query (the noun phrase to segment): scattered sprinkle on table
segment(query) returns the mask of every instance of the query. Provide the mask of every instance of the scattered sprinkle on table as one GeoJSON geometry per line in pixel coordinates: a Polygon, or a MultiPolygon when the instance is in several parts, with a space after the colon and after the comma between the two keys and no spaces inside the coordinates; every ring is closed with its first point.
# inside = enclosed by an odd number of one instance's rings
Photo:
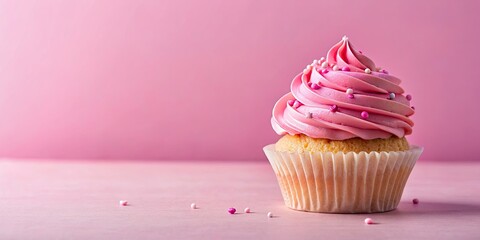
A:
{"type": "Polygon", "coordinates": [[[129,203],[125,200],[120,200],[119,203],[120,206],[127,206],[128,204],[129,203]]]}
{"type": "Polygon", "coordinates": [[[226,211],[228,211],[228,213],[233,214],[235,214],[236,210],[235,208],[230,208],[226,211]]]}
{"type": "Polygon", "coordinates": [[[248,207],[244,209],[245,214],[246,213],[250,213],[251,212],[250,207],[249,209],[248,207]]]}
{"type": "Polygon", "coordinates": [[[413,204],[418,204],[419,203],[419,199],[415,198],[412,200],[413,204]]]}
{"type": "Polygon", "coordinates": [[[273,216],[272,212],[268,212],[267,215],[268,218],[272,218],[273,216]]]}
{"type": "Polygon", "coordinates": [[[197,205],[194,203],[193,203],[190,205],[191,209],[197,209],[197,205]]]}
{"type": "Polygon", "coordinates": [[[369,225],[374,223],[372,219],[371,218],[367,218],[364,220],[365,224],[369,224],[369,225]]]}

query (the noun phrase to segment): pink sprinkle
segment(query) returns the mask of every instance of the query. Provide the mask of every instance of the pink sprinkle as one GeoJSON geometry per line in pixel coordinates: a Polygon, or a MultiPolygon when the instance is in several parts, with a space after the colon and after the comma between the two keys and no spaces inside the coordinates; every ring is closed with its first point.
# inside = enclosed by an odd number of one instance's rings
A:
{"type": "Polygon", "coordinates": [[[409,102],[412,98],[413,97],[409,94],[408,95],[407,93],[406,98],[409,102]]]}
{"type": "Polygon", "coordinates": [[[367,218],[364,220],[365,224],[369,224],[369,225],[374,223],[372,219],[371,218],[367,218]]]}
{"type": "Polygon", "coordinates": [[[123,206],[127,206],[128,204],[129,203],[125,200],[120,200],[119,203],[119,205],[123,206]]]}
{"type": "Polygon", "coordinates": [[[388,71],[384,69],[382,69],[381,72],[385,74],[388,74],[388,71]]]}
{"type": "Polygon", "coordinates": [[[338,110],[338,106],[337,105],[334,105],[330,106],[330,111],[332,112],[336,112],[338,110]]]}
{"type": "Polygon", "coordinates": [[[318,84],[314,83],[312,83],[311,86],[312,89],[316,90],[320,89],[320,86],[318,84]]]}
{"type": "Polygon", "coordinates": [[[340,69],[343,71],[350,71],[350,68],[347,66],[343,67],[340,69]]]}
{"type": "Polygon", "coordinates": [[[250,207],[249,209],[248,207],[244,209],[244,212],[247,213],[251,213],[250,207]]]}
{"type": "Polygon", "coordinates": [[[413,106],[410,107],[414,110],[415,110],[415,107],[413,106]]]}
{"type": "Polygon", "coordinates": [[[301,104],[299,101],[295,100],[293,104],[294,109],[295,108],[298,108],[301,104]]]}
{"type": "Polygon", "coordinates": [[[325,74],[329,72],[327,69],[324,69],[320,72],[323,74],[325,74]]]}
{"type": "Polygon", "coordinates": [[[354,95],[353,94],[349,94],[347,95],[349,99],[353,99],[354,97],[354,95]]]}
{"type": "Polygon", "coordinates": [[[363,119],[367,119],[369,116],[368,112],[364,111],[361,112],[361,116],[363,119]]]}
{"type": "Polygon", "coordinates": [[[228,211],[228,213],[233,214],[235,214],[236,210],[235,208],[230,208],[226,211],[228,211]]]}
{"type": "Polygon", "coordinates": [[[294,100],[288,100],[287,103],[288,105],[293,106],[294,102],[294,100]]]}
{"type": "Polygon", "coordinates": [[[312,82],[308,82],[307,84],[311,89],[312,83],[312,82]]]}
{"type": "Polygon", "coordinates": [[[359,50],[358,52],[361,54],[363,54],[363,52],[359,50]]]}
{"type": "Polygon", "coordinates": [[[412,200],[413,204],[418,204],[419,203],[419,199],[415,198],[412,200]]]}

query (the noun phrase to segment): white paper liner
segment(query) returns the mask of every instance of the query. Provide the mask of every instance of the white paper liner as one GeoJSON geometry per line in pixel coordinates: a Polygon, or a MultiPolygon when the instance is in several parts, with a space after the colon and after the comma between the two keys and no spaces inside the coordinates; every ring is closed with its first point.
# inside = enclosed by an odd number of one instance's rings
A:
{"type": "Polygon", "coordinates": [[[384,212],[392,210],[398,206],[404,187],[416,161],[424,149],[413,145],[408,151],[359,153],[351,152],[346,153],[316,152],[295,153],[275,151],[275,144],[264,147],[264,151],[277,177],[286,206],[290,208],[303,211],[337,213],[363,213],[384,212]]]}

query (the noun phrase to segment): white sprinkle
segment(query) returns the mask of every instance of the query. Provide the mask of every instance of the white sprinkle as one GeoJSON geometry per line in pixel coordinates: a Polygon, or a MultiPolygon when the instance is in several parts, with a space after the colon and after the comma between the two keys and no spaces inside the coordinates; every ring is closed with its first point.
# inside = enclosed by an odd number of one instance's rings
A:
{"type": "Polygon", "coordinates": [[[197,209],[197,207],[195,203],[192,203],[191,205],[191,209],[197,209]]]}
{"type": "Polygon", "coordinates": [[[129,203],[125,200],[120,200],[119,203],[120,206],[127,206],[128,204],[129,203]]]}
{"type": "Polygon", "coordinates": [[[336,65],[334,65],[332,69],[335,71],[338,71],[339,69],[340,68],[336,65]]]}
{"type": "Polygon", "coordinates": [[[348,38],[345,34],[342,38],[343,41],[347,41],[348,39],[348,38]]]}
{"type": "Polygon", "coordinates": [[[244,212],[247,213],[251,213],[251,209],[247,207],[247,208],[244,209],[244,212]]]}
{"type": "Polygon", "coordinates": [[[346,90],[346,94],[349,94],[347,95],[353,94],[353,89],[349,88],[346,90]]]}
{"type": "Polygon", "coordinates": [[[395,93],[393,93],[393,92],[389,94],[389,99],[393,100],[393,98],[394,100],[396,96],[395,93]]]}
{"type": "Polygon", "coordinates": [[[371,73],[371,69],[367,68],[365,69],[365,73],[370,74],[371,73]]]}
{"type": "Polygon", "coordinates": [[[373,224],[374,223],[372,219],[371,218],[367,218],[364,220],[365,224],[373,224]]]}
{"type": "Polygon", "coordinates": [[[273,216],[272,212],[268,212],[267,215],[268,218],[272,218],[273,216]]]}
{"type": "Polygon", "coordinates": [[[312,70],[307,68],[303,70],[304,75],[305,74],[307,74],[312,70]]]}
{"type": "Polygon", "coordinates": [[[322,63],[321,66],[323,68],[327,68],[328,66],[328,62],[326,61],[322,63]]]}
{"type": "Polygon", "coordinates": [[[317,65],[318,64],[318,60],[314,59],[316,60],[313,60],[312,65],[317,65]]]}
{"type": "Polygon", "coordinates": [[[322,62],[326,60],[325,57],[321,57],[319,61],[322,62]]]}

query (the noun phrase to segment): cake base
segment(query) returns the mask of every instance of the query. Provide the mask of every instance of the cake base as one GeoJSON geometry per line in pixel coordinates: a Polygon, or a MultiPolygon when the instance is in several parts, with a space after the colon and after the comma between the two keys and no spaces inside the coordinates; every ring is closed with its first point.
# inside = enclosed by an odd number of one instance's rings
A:
{"type": "Polygon", "coordinates": [[[366,140],[359,138],[355,138],[343,140],[315,139],[302,134],[294,135],[290,135],[286,134],[275,144],[275,148],[277,151],[296,152],[354,152],[358,153],[363,151],[368,152],[375,151],[379,152],[383,151],[387,152],[394,151],[404,151],[410,149],[408,142],[405,137],[401,138],[395,137],[391,137],[387,139],[378,139],[366,140]]]}

